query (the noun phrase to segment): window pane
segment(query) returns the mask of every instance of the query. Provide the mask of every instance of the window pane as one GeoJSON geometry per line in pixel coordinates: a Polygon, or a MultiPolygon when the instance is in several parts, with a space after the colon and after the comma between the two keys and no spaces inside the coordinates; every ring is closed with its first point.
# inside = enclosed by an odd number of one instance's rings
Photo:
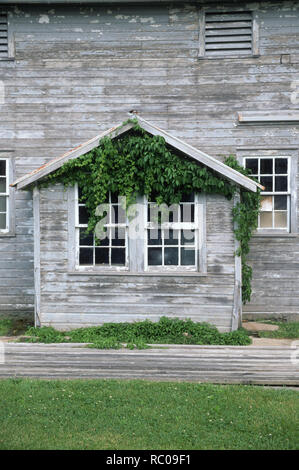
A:
{"type": "Polygon", "coordinates": [[[273,160],[272,158],[270,159],[264,158],[260,160],[260,173],[263,174],[272,174],[273,172],[273,160]]]}
{"type": "Polygon", "coordinates": [[[80,265],[93,265],[93,249],[91,248],[80,248],[80,255],[79,259],[80,265]]]}
{"type": "Polygon", "coordinates": [[[174,209],[169,211],[169,217],[168,215],[169,220],[165,221],[174,222],[178,222],[179,218],[178,213],[179,215],[179,207],[177,204],[177,206],[173,208],[174,209]]]}
{"type": "Polygon", "coordinates": [[[125,209],[120,206],[118,206],[118,223],[124,224],[125,222],[126,224],[126,213],[125,209]]]}
{"type": "Polygon", "coordinates": [[[258,174],[258,159],[246,159],[246,168],[251,170],[252,172],[252,174],[258,174]]]}
{"type": "Polygon", "coordinates": [[[79,224],[88,224],[88,214],[85,206],[79,206],[79,224]]]}
{"type": "Polygon", "coordinates": [[[111,223],[115,223],[115,224],[119,223],[119,206],[115,205],[111,205],[111,223]]]}
{"type": "Polygon", "coordinates": [[[109,248],[100,248],[96,247],[95,250],[95,263],[96,265],[103,264],[109,264],[109,248]]]}
{"type": "Polygon", "coordinates": [[[263,228],[272,228],[272,212],[261,212],[260,215],[260,227],[263,228]]]}
{"type": "Polygon", "coordinates": [[[275,160],[275,173],[278,174],[287,174],[288,172],[288,160],[285,158],[279,158],[275,160]]]}
{"type": "Polygon", "coordinates": [[[272,211],[273,207],[273,201],[272,196],[262,196],[261,201],[261,211],[272,211]]]}
{"type": "Polygon", "coordinates": [[[82,190],[79,186],[78,189],[78,196],[79,202],[84,202],[82,195],[82,190]]]}
{"type": "Polygon", "coordinates": [[[287,228],[287,212],[275,212],[274,215],[274,224],[275,228],[287,228]]]}
{"type": "Polygon", "coordinates": [[[148,245],[162,245],[161,230],[159,229],[152,229],[148,230],[148,245]]]}
{"type": "Polygon", "coordinates": [[[151,265],[162,265],[162,248],[148,248],[148,264],[151,265]]]}
{"type": "Polygon", "coordinates": [[[6,214],[0,214],[0,229],[6,229],[6,214]]]}
{"type": "Polygon", "coordinates": [[[177,248],[171,247],[173,248],[165,248],[164,253],[164,264],[167,265],[178,265],[178,248],[177,248]]]}
{"type": "Polygon", "coordinates": [[[6,178],[0,178],[0,193],[6,193],[6,178]]]}
{"type": "Polygon", "coordinates": [[[287,196],[275,196],[274,199],[274,209],[277,210],[287,210],[287,196]]]}
{"type": "Polygon", "coordinates": [[[97,246],[109,246],[109,231],[105,226],[104,229],[104,233],[102,235],[103,238],[106,231],[106,235],[105,238],[100,239],[96,239],[96,242],[97,246]]]}
{"type": "Polygon", "coordinates": [[[125,229],[121,228],[117,228],[113,229],[115,230],[111,229],[112,243],[113,246],[125,246],[125,236],[126,234],[125,229]]]}
{"type": "Polygon", "coordinates": [[[180,204],[181,214],[181,222],[194,222],[194,204],[180,204]]]}
{"type": "Polygon", "coordinates": [[[125,265],[125,248],[112,248],[111,253],[111,264],[114,265],[125,265]]]}
{"type": "Polygon", "coordinates": [[[8,199],[4,196],[1,197],[0,195],[0,212],[6,212],[6,199],[8,199]]]}
{"type": "Polygon", "coordinates": [[[195,265],[195,251],[194,249],[186,248],[181,248],[181,265],[185,266],[190,265],[195,265]]]}
{"type": "Polygon", "coordinates": [[[178,245],[178,230],[174,230],[170,229],[168,230],[164,230],[164,244],[167,245],[178,245]]]}
{"type": "Polygon", "coordinates": [[[0,160],[0,175],[5,176],[6,174],[6,161],[4,160],[0,160]]]}
{"type": "Polygon", "coordinates": [[[288,185],[287,176],[276,176],[275,179],[275,191],[287,191],[288,187],[288,185]]]}
{"type": "Polygon", "coordinates": [[[93,244],[93,234],[91,233],[86,234],[86,230],[81,228],[80,231],[80,246],[92,246],[93,244]]]}
{"type": "Polygon", "coordinates": [[[191,194],[183,194],[181,200],[181,202],[194,202],[194,193],[189,193],[191,194]]]}
{"type": "Polygon", "coordinates": [[[260,183],[265,187],[265,191],[273,192],[273,180],[272,176],[267,176],[265,177],[261,177],[260,179],[260,183]]]}
{"type": "Polygon", "coordinates": [[[118,203],[118,194],[116,193],[111,193],[111,203],[118,203]]]}
{"type": "Polygon", "coordinates": [[[182,230],[181,233],[181,244],[184,245],[194,245],[195,239],[195,231],[194,229],[192,230],[182,230]]]}

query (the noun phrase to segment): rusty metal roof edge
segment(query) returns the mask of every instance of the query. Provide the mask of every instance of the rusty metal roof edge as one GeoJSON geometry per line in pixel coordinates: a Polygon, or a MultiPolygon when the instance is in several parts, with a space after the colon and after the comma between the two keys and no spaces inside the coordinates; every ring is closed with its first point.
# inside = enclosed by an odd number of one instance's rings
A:
{"type": "Polygon", "coordinates": [[[84,154],[84,149],[90,144],[94,141],[96,142],[106,136],[113,132],[117,129],[122,127],[123,124],[120,124],[109,129],[96,136],[81,144],[69,150],[58,157],[56,157],[33,171],[24,175],[13,182],[10,186],[14,187],[15,186],[29,178],[35,175],[37,175],[44,170],[51,167],[56,163],[60,161],[63,163],[66,158],[70,156],[81,148],[83,152],[75,157],[76,158],[80,156],[84,154]]]}

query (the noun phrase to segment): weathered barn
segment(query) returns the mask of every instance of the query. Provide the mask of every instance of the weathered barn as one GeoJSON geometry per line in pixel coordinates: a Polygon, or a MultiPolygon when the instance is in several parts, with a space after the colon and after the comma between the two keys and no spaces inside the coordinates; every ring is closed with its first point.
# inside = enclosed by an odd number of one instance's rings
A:
{"type": "MultiPolygon", "coordinates": [[[[233,202],[218,194],[189,194],[176,206],[171,206],[171,214],[164,215],[164,220],[156,220],[154,208],[161,209],[140,194],[136,217],[127,217],[117,196],[109,198],[102,212],[106,210],[108,215],[102,223],[108,231],[98,245],[95,238],[86,234],[88,215],[77,186],[68,187],[66,192],[63,184],[39,188],[37,183],[72,159],[78,158],[99,145],[103,137],[115,138],[130,131],[135,126],[131,121],[93,139],[16,181],[14,185],[21,190],[33,185],[35,284],[35,316],[37,325],[53,325],[58,329],[99,324],[106,322],[134,321],[148,319],[157,320],[163,315],[208,322],[217,326],[220,331],[229,331],[240,326],[242,307],[241,284],[241,259],[236,253],[238,245],[235,235],[232,210],[233,202]]],[[[256,192],[259,185],[231,168],[138,117],[138,125],[149,134],[162,136],[171,148],[200,163],[243,189],[256,192]]]]}
{"type": "Polygon", "coordinates": [[[127,112],[135,108],[153,125],[166,130],[168,134],[221,162],[226,155],[235,154],[241,163],[250,168],[265,188],[258,229],[251,242],[250,262],[253,267],[253,293],[251,302],[245,305],[242,313],[248,317],[278,317],[299,318],[298,204],[298,136],[299,6],[296,0],[264,1],[197,1],[186,3],[179,1],[121,1],[115,2],[13,1],[3,0],[0,7],[0,104],[2,118],[0,128],[0,314],[32,315],[35,297],[44,324],[65,322],[56,318],[58,314],[68,315],[67,323],[86,323],[106,320],[107,311],[98,309],[101,301],[110,303],[109,317],[122,313],[112,298],[116,292],[120,303],[136,306],[129,311],[139,313],[137,304],[152,305],[146,312],[154,317],[163,314],[176,316],[179,310],[185,316],[196,318],[199,311],[206,312],[201,318],[215,323],[223,329],[231,329],[236,269],[230,212],[231,202],[219,196],[206,196],[206,264],[208,276],[188,274],[178,278],[175,274],[162,275],[159,280],[153,275],[126,273],[112,274],[71,272],[69,217],[71,213],[68,203],[73,197],[61,187],[42,189],[34,210],[40,214],[40,239],[34,235],[33,200],[32,191],[13,188],[10,184],[61,154],[127,118],[127,112]],[[41,271],[34,274],[34,243],[36,254],[40,245],[41,271]],[[222,247],[213,243],[223,230],[225,241],[222,247]],[[54,226],[50,200],[54,202],[58,215],[54,226]],[[165,300],[160,304],[155,282],[159,284],[165,300]],[[40,295],[33,281],[41,276],[40,295]],[[92,300],[82,308],[88,294],[92,300]]]}

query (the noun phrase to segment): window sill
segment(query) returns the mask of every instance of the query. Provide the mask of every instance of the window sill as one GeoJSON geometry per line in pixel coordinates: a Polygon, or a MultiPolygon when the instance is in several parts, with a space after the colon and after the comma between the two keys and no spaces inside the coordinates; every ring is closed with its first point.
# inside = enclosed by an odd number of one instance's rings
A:
{"type": "Polygon", "coordinates": [[[246,59],[259,58],[260,56],[260,54],[255,55],[251,54],[247,54],[249,55],[241,55],[223,56],[215,56],[211,57],[203,56],[198,56],[198,60],[222,60],[229,59],[227,60],[235,59],[237,60],[242,59],[246,59]]]}
{"type": "Polygon", "coordinates": [[[0,230],[0,239],[3,238],[12,238],[16,237],[16,234],[13,232],[1,232],[0,230]]]}
{"type": "Polygon", "coordinates": [[[289,233],[277,232],[271,233],[267,232],[269,233],[257,233],[253,234],[252,238],[297,238],[298,236],[298,234],[293,233],[289,233]]]}
{"type": "Polygon", "coordinates": [[[131,276],[154,277],[152,276],[167,277],[171,276],[174,277],[206,277],[208,273],[190,272],[176,272],[172,271],[168,272],[141,272],[119,271],[112,271],[106,270],[108,271],[72,271],[68,272],[69,275],[74,276],[103,276],[131,276]]]}

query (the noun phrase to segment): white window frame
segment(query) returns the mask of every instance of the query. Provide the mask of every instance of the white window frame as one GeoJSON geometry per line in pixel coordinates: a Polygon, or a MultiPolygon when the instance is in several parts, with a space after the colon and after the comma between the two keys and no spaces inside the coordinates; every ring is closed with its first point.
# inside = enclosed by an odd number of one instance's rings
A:
{"type": "MultiPolygon", "coordinates": [[[[138,196],[137,201],[139,214],[134,218],[132,222],[127,221],[124,225],[126,229],[126,266],[108,265],[79,265],[79,239],[80,229],[87,226],[84,224],[79,224],[79,214],[78,185],[68,188],[69,214],[68,220],[69,234],[69,273],[92,273],[100,275],[107,274],[158,275],[169,274],[206,275],[207,271],[206,252],[206,196],[202,194],[195,195],[195,216],[194,223],[190,223],[196,232],[196,266],[147,266],[147,200],[145,196],[138,196]],[[136,237],[135,227],[139,225],[139,230],[136,237]]],[[[184,228],[190,228],[189,222],[184,228]]],[[[114,226],[121,226],[121,224],[114,224],[114,226]]]]}
{"type": "MultiPolygon", "coordinates": [[[[145,272],[157,273],[166,272],[198,272],[203,270],[203,264],[201,260],[203,243],[202,242],[203,237],[202,228],[204,213],[203,215],[202,207],[199,203],[199,195],[195,193],[194,202],[194,222],[164,222],[161,226],[153,222],[148,222],[147,218],[149,201],[144,197],[144,268],[145,272]],[[194,230],[195,240],[194,244],[195,250],[195,265],[189,265],[185,266],[178,264],[179,265],[148,265],[148,248],[154,248],[158,245],[148,245],[148,229],[156,229],[160,228],[162,231],[170,229],[181,231],[182,230],[194,230]]],[[[181,257],[180,253],[181,247],[187,248],[188,244],[184,246],[180,244],[180,236],[179,238],[177,248],[178,248],[179,264],[181,257]]],[[[162,244],[162,252],[164,252],[165,247],[170,246],[162,244]]],[[[164,241],[164,236],[162,233],[162,238],[164,241]]]]}
{"type": "Polygon", "coordinates": [[[6,215],[6,227],[7,228],[3,229],[0,228],[0,234],[5,234],[9,233],[10,227],[10,192],[9,187],[10,175],[9,162],[8,158],[2,157],[0,155],[0,161],[4,161],[5,163],[5,173],[6,185],[5,192],[0,194],[1,197],[6,197],[6,212],[3,213],[6,215]]]}
{"type": "Polygon", "coordinates": [[[76,251],[75,253],[76,257],[75,263],[76,269],[84,271],[128,271],[129,267],[128,228],[128,221],[125,223],[120,223],[116,224],[111,222],[111,211],[109,211],[109,222],[103,226],[109,229],[124,228],[126,233],[125,244],[124,249],[125,247],[125,265],[111,265],[111,251],[112,245],[106,246],[104,247],[109,249],[109,264],[103,264],[95,265],[95,250],[96,246],[94,240],[93,244],[86,248],[93,248],[93,265],[80,265],[79,259],[80,251],[80,228],[87,228],[87,224],[79,224],[79,206],[85,206],[85,204],[79,202],[79,193],[78,186],[76,183],[75,188],[75,229],[76,251]]]}
{"type": "MultiPolygon", "coordinates": [[[[249,155],[243,156],[243,166],[246,167],[246,160],[251,159],[258,159],[258,171],[259,181],[261,176],[271,176],[267,174],[260,174],[260,161],[266,159],[273,159],[274,165],[272,176],[275,182],[275,160],[281,158],[287,159],[288,163],[288,172],[287,176],[288,186],[287,191],[261,191],[261,196],[287,196],[287,228],[280,228],[274,227],[274,219],[273,215],[272,216],[272,228],[268,227],[266,228],[260,227],[260,214],[259,217],[258,224],[257,233],[267,234],[276,233],[291,233],[291,222],[292,200],[291,174],[292,170],[292,158],[288,155],[270,155],[262,155],[257,153],[256,155],[249,155]]],[[[271,212],[273,214],[274,210],[274,205],[271,212]]],[[[280,176],[286,176],[286,174],[281,174],[280,176]]]]}

